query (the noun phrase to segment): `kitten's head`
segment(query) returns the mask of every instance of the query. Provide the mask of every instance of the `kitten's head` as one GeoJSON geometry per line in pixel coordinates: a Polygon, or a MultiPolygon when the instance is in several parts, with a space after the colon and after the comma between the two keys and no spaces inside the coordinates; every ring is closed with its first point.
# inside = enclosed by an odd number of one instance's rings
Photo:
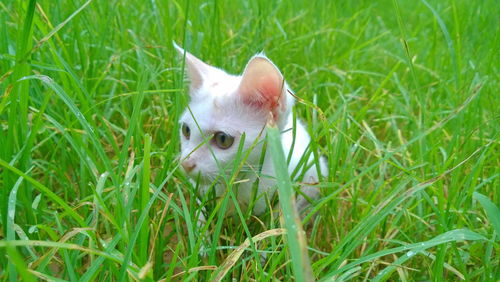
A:
{"type": "MultiPolygon", "coordinates": [[[[205,182],[210,182],[219,174],[219,167],[229,169],[237,152],[243,134],[245,134],[243,146],[244,150],[249,148],[257,138],[264,138],[266,122],[275,122],[281,130],[285,125],[293,103],[293,97],[287,93],[287,86],[282,75],[276,66],[263,54],[259,54],[251,58],[241,76],[231,75],[221,70],[207,64],[175,45],[177,50],[186,60],[187,72],[190,82],[190,102],[188,107],[180,118],[181,136],[181,159],[184,170],[192,177],[199,175],[201,180],[205,182]]],[[[247,163],[257,165],[260,157],[261,147],[260,142],[250,154],[247,163]]]]}

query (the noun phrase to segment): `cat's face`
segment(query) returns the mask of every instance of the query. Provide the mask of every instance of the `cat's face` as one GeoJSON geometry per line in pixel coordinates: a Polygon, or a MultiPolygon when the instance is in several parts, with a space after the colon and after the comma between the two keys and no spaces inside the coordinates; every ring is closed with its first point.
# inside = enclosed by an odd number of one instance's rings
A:
{"type": "MultiPolygon", "coordinates": [[[[181,155],[182,165],[185,171],[192,177],[197,177],[200,173],[200,181],[211,182],[220,173],[219,165],[223,169],[230,169],[244,132],[245,134],[244,149],[249,148],[254,140],[259,136],[266,123],[266,119],[260,114],[250,110],[230,95],[226,95],[218,97],[207,92],[199,97],[192,99],[189,105],[189,109],[184,112],[180,120],[181,155]]],[[[255,161],[255,153],[250,156],[249,162],[255,161]]],[[[253,153],[260,151],[256,148],[253,153]]]]}
{"type": "MultiPolygon", "coordinates": [[[[293,102],[291,97],[287,98],[283,77],[277,68],[264,56],[258,56],[251,58],[242,76],[235,76],[208,65],[186,52],[186,62],[188,74],[190,81],[190,102],[188,107],[180,118],[181,158],[182,166],[188,175],[208,184],[212,182],[222,169],[227,171],[232,169],[234,160],[244,133],[243,150],[249,149],[257,139],[265,137],[265,126],[268,121],[273,121],[279,124],[285,119],[293,102]]],[[[250,154],[247,162],[250,166],[258,164],[260,156],[262,142],[259,142],[250,154]]],[[[176,46],[179,52],[183,54],[183,50],[176,46]]]]}

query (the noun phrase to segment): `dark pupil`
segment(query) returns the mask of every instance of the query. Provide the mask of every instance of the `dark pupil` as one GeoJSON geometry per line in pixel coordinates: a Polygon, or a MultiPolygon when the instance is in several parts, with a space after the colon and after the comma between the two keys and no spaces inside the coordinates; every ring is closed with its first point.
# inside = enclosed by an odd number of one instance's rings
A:
{"type": "Polygon", "coordinates": [[[184,123],[183,128],[183,132],[186,137],[188,137],[190,134],[190,128],[186,125],[184,123]]]}
{"type": "Polygon", "coordinates": [[[233,143],[234,139],[233,137],[225,133],[221,132],[217,132],[215,135],[215,139],[216,143],[217,146],[222,149],[226,149],[230,147],[233,143]]]}

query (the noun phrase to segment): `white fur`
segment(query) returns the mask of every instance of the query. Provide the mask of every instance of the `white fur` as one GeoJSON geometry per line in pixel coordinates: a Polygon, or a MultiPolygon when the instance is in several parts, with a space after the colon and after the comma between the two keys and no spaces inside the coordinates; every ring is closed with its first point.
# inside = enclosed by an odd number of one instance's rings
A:
{"type": "MultiPolygon", "coordinates": [[[[206,193],[215,179],[221,174],[221,169],[228,172],[232,169],[234,157],[238,149],[242,134],[245,133],[244,150],[250,148],[256,139],[263,140],[266,135],[265,126],[268,120],[273,118],[282,132],[282,142],[285,154],[291,150],[293,139],[292,129],[293,123],[291,111],[294,101],[293,96],[288,93],[289,89],[285,82],[283,87],[276,116],[269,114],[269,109],[251,106],[244,102],[241,91],[245,91],[253,96],[253,84],[265,79],[268,72],[271,80],[283,77],[275,65],[261,53],[251,59],[243,75],[239,76],[231,75],[207,64],[175,45],[180,54],[186,57],[186,64],[189,77],[191,81],[189,110],[185,110],[180,119],[180,123],[188,125],[191,131],[189,140],[184,137],[181,131],[181,161],[196,166],[188,175],[194,179],[199,179],[202,195],[206,193]],[[232,147],[224,150],[218,147],[210,140],[211,135],[220,131],[235,137],[232,147]]],[[[256,180],[263,142],[258,142],[246,162],[245,170],[237,176],[241,179],[248,179],[248,181],[237,184],[237,197],[240,204],[243,208],[248,205],[252,194],[252,185],[256,180]]],[[[253,213],[257,215],[262,214],[266,209],[265,192],[270,199],[275,191],[274,171],[269,151],[264,160],[258,188],[258,198],[254,207],[253,213]]],[[[302,122],[296,121],[296,134],[291,161],[289,165],[289,173],[293,172],[303,155],[310,142],[310,138],[302,122]]],[[[318,182],[317,168],[313,165],[306,173],[304,179],[299,180],[305,183],[314,183],[318,182]]],[[[301,188],[305,194],[314,199],[318,196],[318,188],[305,185],[301,188]]],[[[226,188],[221,180],[214,186],[217,196],[221,196],[226,188]]],[[[309,203],[300,195],[298,205],[302,210],[309,203]]],[[[320,159],[321,171],[326,175],[326,167],[324,159],[320,159]]],[[[311,153],[309,163],[314,159],[311,153]]]]}

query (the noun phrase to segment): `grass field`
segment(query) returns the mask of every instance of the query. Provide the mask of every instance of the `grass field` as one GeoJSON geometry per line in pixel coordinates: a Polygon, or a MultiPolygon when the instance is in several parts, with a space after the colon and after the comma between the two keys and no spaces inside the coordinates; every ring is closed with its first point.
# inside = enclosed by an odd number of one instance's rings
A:
{"type": "Polygon", "coordinates": [[[0,3],[0,281],[35,280],[107,281],[138,280],[208,280],[212,279],[261,281],[318,279],[323,280],[494,281],[500,279],[499,254],[500,216],[499,89],[500,5],[496,0],[416,1],[393,0],[371,1],[161,1],[7,0],[0,3]],[[305,122],[314,140],[310,152],[328,157],[329,176],[321,181],[322,195],[304,219],[309,259],[297,252],[299,227],[282,231],[289,219],[282,220],[274,213],[257,218],[243,212],[231,219],[222,216],[235,195],[228,193],[208,210],[209,223],[200,229],[195,222],[200,209],[194,198],[195,188],[179,168],[179,117],[188,101],[181,63],[171,43],[175,41],[205,61],[234,73],[240,73],[250,56],[263,50],[280,68],[300,99],[293,112],[305,122]],[[198,253],[206,231],[212,234],[214,250],[204,257],[198,253]],[[249,246],[246,252],[238,252],[237,246],[249,246]],[[255,241],[244,241],[259,234],[255,241]],[[265,261],[259,253],[267,252],[265,261]]]}

